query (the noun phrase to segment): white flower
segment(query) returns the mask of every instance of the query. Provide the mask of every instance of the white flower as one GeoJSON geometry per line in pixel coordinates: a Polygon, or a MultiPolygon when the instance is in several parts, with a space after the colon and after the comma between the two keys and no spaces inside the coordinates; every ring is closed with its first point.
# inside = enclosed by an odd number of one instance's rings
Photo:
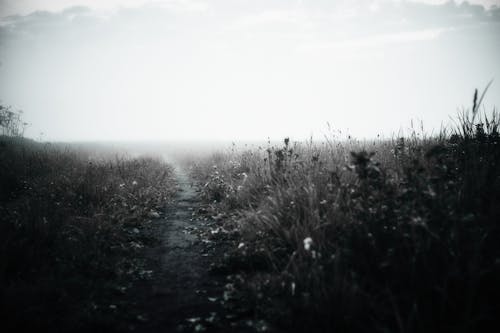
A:
{"type": "Polygon", "coordinates": [[[304,248],[307,252],[308,251],[310,250],[312,245],[313,245],[313,241],[311,237],[307,237],[303,240],[304,248]]]}
{"type": "Polygon", "coordinates": [[[245,245],[242,241],[240,244],[239,242],[238,249],[239,249],[243,248],[245,245]]]}
{"type": "Polygon", "coordinates": [[[134,186],[138,184],[138,183],[135,179],[132,183],[133,186],[134,184],[134,186]]]}

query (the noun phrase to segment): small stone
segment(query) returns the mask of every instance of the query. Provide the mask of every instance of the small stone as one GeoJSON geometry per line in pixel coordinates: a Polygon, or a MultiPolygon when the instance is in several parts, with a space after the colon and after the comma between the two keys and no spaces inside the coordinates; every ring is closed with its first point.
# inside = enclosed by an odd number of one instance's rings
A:
{"type": "Polygon", "coordinates": [[[199,317],[194,317],[190,318],[187,318],[186,320],[191,323],[195,323],[200,321],[202,319],[199,317]]]}
{"type": "Polygon", "coordinates": [[[160,218],[160,214],[157,212],[153,210],[151,210],[149,214],[147,215],[151,218],[155,219],[160,218]]]}

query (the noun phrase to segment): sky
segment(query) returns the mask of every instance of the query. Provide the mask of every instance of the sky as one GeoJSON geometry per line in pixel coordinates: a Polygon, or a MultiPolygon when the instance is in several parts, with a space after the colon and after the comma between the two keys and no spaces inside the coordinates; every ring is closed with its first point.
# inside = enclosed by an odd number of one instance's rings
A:
{"type": "Polygon", "coordinates": [[[447,124],[460,108],[470,106],[475,88],[482,89],[494,79],[484,101],[486,111],[500,105],[500,0],[468,1],[320,0],[92,0],[0,0],[0,103],[24,110],[24,118],[31,124],[26,133],[28,137],[59,141],[106,140],[262,140],[289,137],[298,141],[312,136],[319,139],[329,132],[327,125],[360,138],[390,135],[409,128],[411,120],[422,123],[428,132],[438,131],[442,124],[447,124]]]}

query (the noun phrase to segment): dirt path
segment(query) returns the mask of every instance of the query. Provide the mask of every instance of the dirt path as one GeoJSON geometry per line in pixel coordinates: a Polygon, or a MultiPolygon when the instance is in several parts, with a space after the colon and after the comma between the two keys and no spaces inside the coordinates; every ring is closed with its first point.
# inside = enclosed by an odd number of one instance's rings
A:
{"type": "Polygon", "coordinates": [[[195,234],[205,227],[195,216],[200,204],[197,194],[188,177],[184,171],[178,168],[176,172],[179,188],[179,193],[175,204],[168,212],[163,233],[164,241],[164,251],[161,262],[161,280],[157,292],[164,295],[166,303],[162,314],[170,318],[161,328],[170,327],[182,328],[178,325],[189,326],[193,323],[196,328],[197,322],[196,318],[201,318],[209,316],[213,313],[221,313],[223,308],[215,302],[209,301],[221,297],[223,278],[210,273],[210,265],[213,259],[208,255],[204,255],[206,251],[206,244],[195,234]]]}
{"type": "MultiPolygon", "coordinates": [[[[150,277],[134,282],[126,294],[119,324],[113,323],[109,325],[121,332],[178,332],[221,331],[222,320],[227,315],[219,301],[224,291],[225,276],[210,273],[210,265],[224,251],[198,235],[209,230],[209,223],[197,215],[201,202],[185,171],[176,167],[176,174],[179,191],[173,204],[167,208],[165,217],[153,221],[149,231],[155,239],[161,234],[158,244],[146,248],[143,254],[146,265],[144,270],[150,277]]],[[[231,331],[228,327],[223,331],[231,331]]]]}

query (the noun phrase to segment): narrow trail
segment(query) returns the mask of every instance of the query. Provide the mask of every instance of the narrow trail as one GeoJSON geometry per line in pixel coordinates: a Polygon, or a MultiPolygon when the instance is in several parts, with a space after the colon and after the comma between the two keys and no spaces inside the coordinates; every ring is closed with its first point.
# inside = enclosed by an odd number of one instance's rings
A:
{"type": "MultiPolygon", "coordinates": [[[[208,315],[212,312],[221,310],[218,305],[208,299],[210,297],[219,297],[222,292],[221,281],[209,273],[211,260],[210,256],[201,256],[205,249],[203,242],[192,232],[203,227],[193,215],[194,211],[198,209],[200,202],[196,192],[184,170],[177,168],[176,172],[179,189],[178,197],[175,204],[167,214],[166,226],[163,233],[165,253],[162,257],[161,267],[163,275],[162,284],[168,291],[170,305],[166,307],[171,318],[184,320],[208,315]]],[[[170,324],[180,324],[173,322],[170,324]]]]}
{"type": "Polygon", "coordinates": [[[198,194],[192,185],[186,172],[180,168],[176,168],[176,176],[178,184],[178,193],[173,204],[168,207],[164,218],[153,221],[153,232],[161,235],[159,245],[147,249],[144,254],[145,258],[152,273],[150,278],[142,281],[137,281],[131,289],[127,297],[132,300],[132,307],[128,312],[129,319],[124,330],[135,332],[172,332],[219,331],[202,326],[201,322],[207,318],[214,318],[223,316],[224,310],[221,304],[214,299],[220,299],[223,292],[225,276],[210,274],[210,265],[214,260],[214,256],[221,255],[223,251],[212,244],[208,244],[200,239],[197,234],[209,228],[201,219],[196,217],[196,212],[199,208],[201,203],[198,194]]]}

